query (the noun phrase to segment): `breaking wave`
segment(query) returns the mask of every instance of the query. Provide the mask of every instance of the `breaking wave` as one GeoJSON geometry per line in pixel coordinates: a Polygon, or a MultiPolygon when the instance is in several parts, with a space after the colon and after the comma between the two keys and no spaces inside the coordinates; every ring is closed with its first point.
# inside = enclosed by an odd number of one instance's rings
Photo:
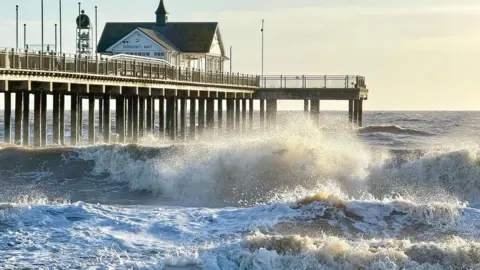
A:
{"type": "Polygon", "coordinates": [[[359,129],[358,131],[360,134],[379,133],[404,134],[403,135],[425,136],[434,136],[434,134],[428,132],[416,130],[414,129],[409,129],[394,125],[375,125],[373,126],[367,126],[359,129]]]}

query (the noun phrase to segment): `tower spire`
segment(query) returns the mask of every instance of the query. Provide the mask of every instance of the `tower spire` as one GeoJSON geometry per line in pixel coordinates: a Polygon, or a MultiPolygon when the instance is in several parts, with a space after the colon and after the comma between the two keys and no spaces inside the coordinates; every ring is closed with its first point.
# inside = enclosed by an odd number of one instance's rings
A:
{"type": "Polygon", "coordinates": [[[156,25],[159,26],[164,26],[167,24],[168,18],[168,12],[167,12],[164,4],[164,0],[160,0],[159,6],[158,7],[155,13],[156,15],[156,25]]]}

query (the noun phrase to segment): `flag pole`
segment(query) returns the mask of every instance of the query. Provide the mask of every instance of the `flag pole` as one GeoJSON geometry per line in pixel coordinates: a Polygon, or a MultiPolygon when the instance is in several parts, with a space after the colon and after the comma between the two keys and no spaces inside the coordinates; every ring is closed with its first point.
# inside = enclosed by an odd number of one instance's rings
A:
{"type": "Polygon", "coordinates": [[[262,53],[261,58],[261,75],[263,78],[264,72],[264,19],[262,19],[262,26],[261,30],[262,34],[262,50],[261,55],[262,53]]]}

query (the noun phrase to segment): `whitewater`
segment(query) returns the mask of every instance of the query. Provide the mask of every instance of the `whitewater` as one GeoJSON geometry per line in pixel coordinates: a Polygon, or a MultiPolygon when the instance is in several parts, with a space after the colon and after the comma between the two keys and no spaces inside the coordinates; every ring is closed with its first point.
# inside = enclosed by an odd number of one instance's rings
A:
{"type": "Polygon", "coordinates": [[[322,114],[320,126],[316,126],[300,112],[279,112],[276,131],[218,136],[215,131],[188,142],[171,142],[149,135],[136,144],[104,144],[36,149],[0,144],[0,269],[351,269],[480,269],[480,147],[478,143],[480,112],[364,112],[364,128],[356,130],[349,128],[346,112],[327,112],[322,114]]]}

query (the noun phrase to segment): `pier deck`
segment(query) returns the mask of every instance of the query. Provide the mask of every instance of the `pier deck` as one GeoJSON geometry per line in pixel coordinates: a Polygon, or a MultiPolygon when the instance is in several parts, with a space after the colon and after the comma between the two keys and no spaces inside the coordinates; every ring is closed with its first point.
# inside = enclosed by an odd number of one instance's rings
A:
{"type": "Polygon", "coordinates": [[[53,144],[65,144],[65,96],[70,96],[71,119],[70,144],[75,145],[83,133],[82,116],[84,99],[88,101],[88,137],[91,144],[96,141],[95,113],[97,105],[99,119],[98,128],[102,134],[104,142],[110,142],[113,127],[119,138],[119,142],[135,142],[143,135],[154,132],[155,112],[158,112],[159,134],[174,140],[192,138],[207,129],[213,129],[215,121],[215,109],[217,109],[217,125],[216,129],[243,132],[253,128],[253,117],[254,101],[258,100],[260,109],[260,126],[270,128],[275,126],[277,106],[277,100],[304,100],[304,109],[311,114],[313,120],[318,121],[320,113],[320,100],[348,100],[349,121],[358,126],[362,125],[363,100],[368,100],[368,90],[363,76],[260,76],[231,73],[210,72],[189,68],[174,67],[146,59],[133,58],[132,60],[95,57],[91,58],[80,57],[73,55],[10,50],[0,51],[0,93],[4,93],[4,142],[17,144],[30,145],[30,96],[34,95],[33,146],[46,146],[47,126],[46,119],[47,95],[53,95],[52,138],[53,144]],[[116,101],[115,124],[110,123],[111,113],[111,99],[116,101]],[[12,116],[12,98],[15,102],[14,114],[12,116]],[[226,107],[226,126],[222,123],[226,107]],[[187,123],[186,111],[189,111],[189,123],[187,123]],[[160,107],[156,111],[155,103],[160,107]],[[12,133],[12,118],[14,129],[12,133]]]}

